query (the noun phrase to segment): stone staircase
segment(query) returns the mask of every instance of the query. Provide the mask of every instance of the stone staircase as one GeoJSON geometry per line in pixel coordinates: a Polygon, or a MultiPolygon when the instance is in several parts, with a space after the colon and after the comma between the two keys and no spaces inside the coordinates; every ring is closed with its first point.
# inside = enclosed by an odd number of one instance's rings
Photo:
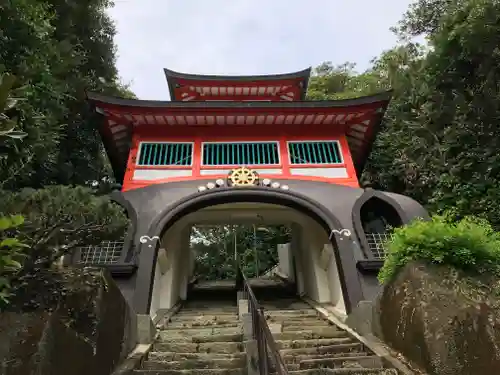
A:
{"type": "Polygon", "coordinates": [[[354,338],[350,337],[348,333],[331,324],[320,316],[317,311],[304,302],[293,298],[286,298],[270,301],[260,301],[264,308],[267,321],[282,356],[290,374],[310,375],[315,374],[376,375],[396,375],[399,373],[394,369],[385,369],[382,360],[354,338]]]}
{"type": "Polygon", "coordinates": [[[176,314],[167,321],[161,323],[158,337],[141,368],[133,371],[135,375],[182,375],[186,374],[201,375],[241,375],[246,374],[246,355],[243,350],[243,328],[238,316],[236,298],[229,300],[216,301],[196,300],[188,303],[176,314]]]}

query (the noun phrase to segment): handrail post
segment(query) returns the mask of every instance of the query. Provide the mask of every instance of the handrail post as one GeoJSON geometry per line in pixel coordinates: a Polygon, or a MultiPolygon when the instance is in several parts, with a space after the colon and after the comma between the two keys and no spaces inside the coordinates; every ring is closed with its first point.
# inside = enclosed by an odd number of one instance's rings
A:
{"type": "Polygon", "coordinates": [[[237,284],[241,282],[243,286],[243,290],[245,295],[248,300],[248,310],[251,317],[253,342],[255,343],[257,351],[258,370],[260,375],[268,375],[273,368],[278,375],[288,375],[288,371],[267,323],[263,307],[261,307],[257,300],[248,280],[238,262],[237,269],[237,275],[241,281],[237,280],[237,284]]]}

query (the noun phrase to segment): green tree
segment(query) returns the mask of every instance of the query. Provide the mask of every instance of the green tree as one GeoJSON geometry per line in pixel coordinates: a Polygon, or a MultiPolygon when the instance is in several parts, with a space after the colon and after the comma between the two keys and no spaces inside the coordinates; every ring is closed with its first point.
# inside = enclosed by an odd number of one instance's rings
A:
{"type": "Polygon", "coordinates": [[[205,279],[210,280],[235,279],[235,265],[234,261],[235,247],[243,270],[248,277],[255,277],[262,274],[277,264],[278,259],[277,250],[277,244],[288,243],[290,239],[290,232],[288,227],[284,226],[237,225],[233,226],[222,225],[220,226],[200,226],[193,229],[191,246],[196,255],[196,274],[205,279]]]}
{"type": "Polygon", "coordinates": [[[0,5],[0,64],[4,65],[6,70],[18,77],[18,85],[24,87],[24,100],[17,107],[17,117],[20,121],[22,129],[28,134],[24,141],[22,149],[9,154],[0,170],[0,179],[4,188],[13,189],[24,187],[37,188],[52,184],[83,184],[89,180],[98,180],[109,174],[107,161],[85,100],[85,90],[93,90],[113,95],[133,95],[119,81],[115,64],[114,27],[105,12],[110,3],[106,1],[96,0],[81,2],[10,0],[0,5]]]}
{"type": "Polygon", "coordinates": [[[310,97],[315,99],[351,97],[391,87],[395,92],[362,179],[377,188],[409,195],[424,204],[433,212],[452,211],[458,218],[472,214],[488,219],[495,228],[500,228],[500,217],[495,202],[500,201],[500,157],[498,153],[500,129],[497,120],[500,114],[499,84],[500,1],[492,0],[417,0],[410,8],[395,30],[402,39],[402,43],[375,59],[371,68],[362,74],[354,73],[352,63],[333,69],[331,64],[324,64],[317,69],[311,84],[310,97]],[[425,35],[427,42],[427,48],[408,41],[412,36],[425,35]]]}

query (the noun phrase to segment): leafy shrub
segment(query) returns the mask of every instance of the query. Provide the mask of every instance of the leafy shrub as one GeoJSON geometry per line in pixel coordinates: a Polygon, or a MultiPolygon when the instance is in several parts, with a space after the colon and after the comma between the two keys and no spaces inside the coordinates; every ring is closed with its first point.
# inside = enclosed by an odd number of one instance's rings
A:
{"type": "Polygon", "coordinates": [[[24,218],[19,215],[15,216],[0,216],[0,305],[6,303],[10,294],[10,279],[13,274],[21,268],[21,262],[25,255],[24,252],[27,246],[17,239],[9,236],[9,232],[20,226],[24,223],[24,218]]]}
{"type": "Polygon", "coordinates": [[[471,273],[492,273],[500,276],[500,234],[494,231],[490,224],[484,220],[471,217],[467,217],[454,223],[450,217],[446,216],[435,216],[429,221],[416,221],[405,227],[395,229],[393,239],[387,243],[388,255],[383,267],[378,276],[380,282],[384,283],[389,281],[403,266],[412,261],[420,261],[433,264],[452,266],[457,269],[471,273]]]}

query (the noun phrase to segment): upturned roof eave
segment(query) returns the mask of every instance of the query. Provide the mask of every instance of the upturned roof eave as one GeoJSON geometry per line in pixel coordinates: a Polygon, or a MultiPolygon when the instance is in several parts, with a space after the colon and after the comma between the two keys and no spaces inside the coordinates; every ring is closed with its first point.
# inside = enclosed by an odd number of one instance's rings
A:
{"type": "Polygon", "coordinates": [[[358,98],[327,101],[290,101],[276,102],[254,101],[157,101],[145,100],[127,99],[109,96],[91,92],[86,93],[88,100],[95,103],[99,102],[104,104],[134,108],[142,108],[146,109],[153,108],[163,108],[167,109],[182,108],[191,109],[201,108],[234,109],[257,108],[267,109],[272,108],[346,108],[375,103],[380,102],[388,104],[392,96],[392,90],[358,98]]]}
{"type": "Polygon", "coordinates": [[[209,75],[185,73],[178,72],[165,68],[164,69],[164,73],[166,77],[171,100],[175,100],[175,90],[174,90],[178,80],[207,81],[234,82],[276,81],[283,80],[290,80],[301,79],[302,83],[303,83],[301,91],[301,99],[305,98],[306,93],[312,69],[313,68],[309,67],[300,71],[288,73],[257,75],[209,75]]]}

